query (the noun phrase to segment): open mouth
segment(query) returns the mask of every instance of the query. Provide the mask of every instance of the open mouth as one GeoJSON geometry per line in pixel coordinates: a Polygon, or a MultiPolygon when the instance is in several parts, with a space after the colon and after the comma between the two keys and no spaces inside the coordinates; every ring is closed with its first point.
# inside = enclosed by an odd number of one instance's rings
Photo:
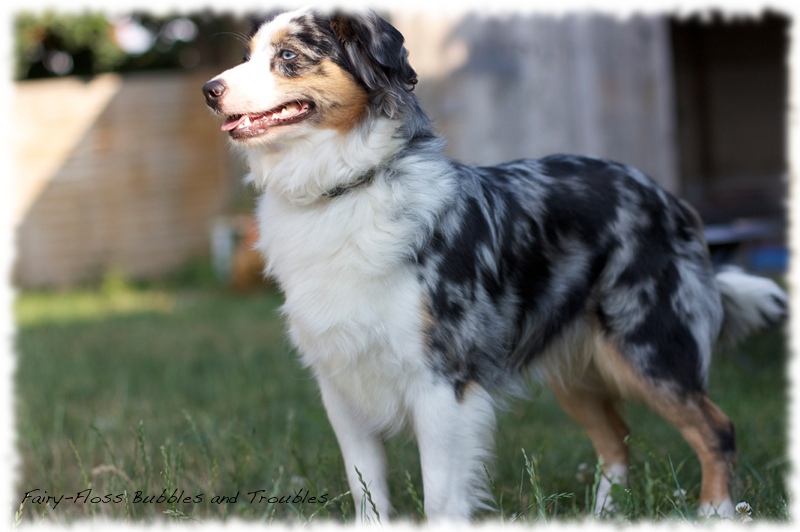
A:
{"type": "Polygon", "coordinates": [[[310,101],[293,101],[260,113],[232,115],[227,117],[220,128],[224,131],[228,131],[230,136],[235,139],[243,139],[256,137],[264,134],[272,128],[296,123],[306,119],[313,114],[315,105],[310,101]]]}

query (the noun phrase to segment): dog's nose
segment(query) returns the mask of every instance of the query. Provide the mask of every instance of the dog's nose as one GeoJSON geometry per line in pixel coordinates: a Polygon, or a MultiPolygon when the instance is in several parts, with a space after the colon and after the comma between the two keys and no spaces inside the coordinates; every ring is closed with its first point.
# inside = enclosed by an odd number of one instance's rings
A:
{"type": "Polygon", "coordinates": [[[224,94],[227,88],[226,84],[220,80],[211,80],[204,85],[202,89],[208,106],[214,108],[218,106],[220,100],[224,94]]]}

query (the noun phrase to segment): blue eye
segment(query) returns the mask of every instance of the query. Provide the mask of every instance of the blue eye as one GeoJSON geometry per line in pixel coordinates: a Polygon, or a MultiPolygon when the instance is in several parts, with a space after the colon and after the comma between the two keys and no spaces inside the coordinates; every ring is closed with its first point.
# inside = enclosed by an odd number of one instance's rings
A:
{"type": "Polygon", "coordinates": [[[284,49],[279,52],[280,58],[286,61],[289,61],[297,57],[296,53],[289,50],[284,49]]]}

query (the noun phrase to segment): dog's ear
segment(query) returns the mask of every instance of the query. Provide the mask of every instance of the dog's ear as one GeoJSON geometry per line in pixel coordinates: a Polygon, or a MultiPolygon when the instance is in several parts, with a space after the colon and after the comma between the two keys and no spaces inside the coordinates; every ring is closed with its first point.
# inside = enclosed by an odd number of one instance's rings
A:
{"type": "Polygon", "coordinates": [[[408,62],[408,52],[403,45],[404,39],[401,33],[389,23],[373,12],[352,13],[335,12],[331,17],[331,27],[344,53],[350,69],[369,90],[373,100],[384,113],[391,117],[395,117],[417,82],[416,73],[408,62]]]}

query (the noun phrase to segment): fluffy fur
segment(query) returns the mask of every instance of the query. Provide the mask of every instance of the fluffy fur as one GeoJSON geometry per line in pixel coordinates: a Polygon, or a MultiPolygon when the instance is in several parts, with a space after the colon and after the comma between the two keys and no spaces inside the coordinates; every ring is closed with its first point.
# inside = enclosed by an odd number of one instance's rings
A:
{"type": "Polygon", "coordinates": [[[420,445],[426,516],[435,519],[465,519],[490,502],[484,469],[491,456],[497,398],[517,389],[526,374],[534,373],[550,384],[565,410],[585,427],[606,468],[596,512],[609,508],[610,486],[627,480],[626,426],[614,407],[619,398],[642,400],[677,427],[698,455],[702,467],[701,512],[732,515],[727,470],[736,453],[733,425],[705,394],[711,350],[722,334],[734,338],[785,316],[785,295],[774,283],[739,272],[713,272],[696,213],[636,169],[611,161],[568,155],[516,161],[489,167],[471,167],[449,160],[413,93],[416,78],[399,32],[374,13],[328,14],[302,10],[279,15],[257,28],[244,63],[217,76],[203,87],[209,107],[226,118],[222,127],[251,164],[249,179],[260,192],[257,214],[260,230],[258,246],[285,295],[284,311],[291,339],[315,377],[342,451],[351,490],[362,519],[376,519],[355,472],[361,471],[381,518],[391,514],[383,440],[409,427],[420,445]]]}

